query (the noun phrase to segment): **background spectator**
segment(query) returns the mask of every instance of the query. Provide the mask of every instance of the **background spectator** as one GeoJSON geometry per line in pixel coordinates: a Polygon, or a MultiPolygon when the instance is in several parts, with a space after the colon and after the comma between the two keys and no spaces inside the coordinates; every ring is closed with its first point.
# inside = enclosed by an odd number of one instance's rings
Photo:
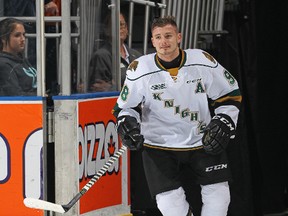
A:
{"type": "Polygon", "coordinates": [[[6,18],[0,22],[0,87],[0,95],[5,96],[28,95],[36,95],[37,85],[37,74],[36,70],[23,55],[25,48],[25,31],[24,24],[19,20],[12,18],[6,18]]]}
{"type": "MultiPolygon", "coordinates": [[[[45,78],[46,80],[46,93],[54,95],[59,93],[59,87],[57,79],[57,70],[58,72],[57,63],[57,51],[56,38],[47,38],[46,41],[46,74],[45,78]]],[[[5,0],[4,3],[4,16],[13,17],[36,17],[36,0],[5,0]]],[[[61,0],[45,0],[44,5],[45,16],[59,16],[61,9],[61,0]]],[[[27,39],[28,51],[28,59],[31,64],[36,68],[37,61],[36,54],[36,38],[32,37],[27,39]]],[[[54,22],[47,22],[45,26],[45,33],[55,33],[61,30],[56,28],[57,24],[54,22]]],[[[25,28],[27,33],[36,34],[36,22],[24,22],[25,28]]]]}
{"type": "MultiPolygon", "coordinates": [[[[112,56],[111,33],[111,18],[110,16],[106,18],[105,23],[106,30],[105,32],[106,40],[103,46],[98,49],[92,56],[89,67],[89,92],[102,91],[112,91],[115,87],[115,80],[112,79],[112,56]]],[[[126,70],[129,64],[135,59],[141,56],[141,53],[136,50],[129,48],[125,43],[126,38],[127,40],[128,34],[128,28],[126,20],[124,14],[120,12],[120,43],[121,63],[120,68],[121,66],[121,86],[125,80],[126,74],[126,70]]]]}

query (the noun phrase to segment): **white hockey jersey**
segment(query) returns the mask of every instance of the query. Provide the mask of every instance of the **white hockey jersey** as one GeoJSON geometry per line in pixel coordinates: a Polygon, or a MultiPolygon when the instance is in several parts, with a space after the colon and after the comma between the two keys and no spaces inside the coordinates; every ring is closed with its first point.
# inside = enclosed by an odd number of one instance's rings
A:
{"type": "Polygon", "coordinates": [[[116,104],[114,111],[118,116],[127,115],[134,116],[141,124],[141,132],[145,139],[145,145],[149,147],[176,150],[187,150],[201,147],[202,131],[211,119],[208,101],[208,97],[213,101],[215,114],[220,113],[224,113],[230,116],[236,125],[241,101],[241,96],[237,82],[233,76],[224,68],[210,55],[205,51],[197,49],[180,50],[182,51],[182,62],[174,76],[159,63],[156,53],[143,56],[137,59],[131,63],[127,71],[127,76],[123,87],[116,104]],[[134,108],[140,104],[142,110],[141,115],[134,108]]]}

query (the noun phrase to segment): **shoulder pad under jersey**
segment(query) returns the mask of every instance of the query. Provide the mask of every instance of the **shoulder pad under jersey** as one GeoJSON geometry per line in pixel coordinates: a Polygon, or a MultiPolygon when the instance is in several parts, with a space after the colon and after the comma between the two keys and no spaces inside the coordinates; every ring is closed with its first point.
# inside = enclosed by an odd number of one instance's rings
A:
{"type": "Polygon", "coordinates": [[[140,57],[136,59],[132,62],[130,64],[128,67],[127,72],[127,79],[132,80],[136,80],[142,77],[144,77],[150,74],[152,74],[161,70],[156,66],[154,58],[155,58],[155,53],[153,53],[151,54],[145,55],[140,57]]]}
{"type": "Polygon", "coordinates": [[[187,55],[187,60],[186,64],[191,64],[207,66],[212,67],[217,67],[218,63],[214,57],[212,55],[205,51],[200,49],[187,49],[185,51],[187,55]]]}

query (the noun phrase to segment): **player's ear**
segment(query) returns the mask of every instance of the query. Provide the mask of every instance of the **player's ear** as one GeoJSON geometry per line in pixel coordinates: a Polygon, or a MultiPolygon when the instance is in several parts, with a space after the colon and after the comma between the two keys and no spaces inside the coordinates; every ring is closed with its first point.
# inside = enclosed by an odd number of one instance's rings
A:
{"type": "Polygon", "coordinates": [[[182,34],[180,33],[177,34],[177,39],[178,43],[180,43],[182,39],[182,34]]]}
{"type": "Polygon", "coordinates": [[[152,35],[151,40],[153,47],[155,47],[154,43],[154,39],[152,35]]]}

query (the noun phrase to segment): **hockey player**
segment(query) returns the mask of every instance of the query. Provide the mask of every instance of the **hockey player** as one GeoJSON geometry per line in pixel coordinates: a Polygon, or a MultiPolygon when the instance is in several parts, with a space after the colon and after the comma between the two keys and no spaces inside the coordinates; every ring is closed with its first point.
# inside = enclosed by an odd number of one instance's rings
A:
{"type": "Polygon", "coordinates": [[[241,100],[242,99],[237,82],[234,77],[209,54],[203,50],[197,49],[180,50],[179,45],[182,37],[178,30],[174,17],[168,16],[161,18],[155,19],[151,25],[152,37],[152,43],[157,52],[140,57],[131,63],[127,71],[127,76],[123,87],[113,111],[117,119],[117,130],[124,144],[131,150],[141,150],[143,155],[143,163],[148,184],[152,196],[156,198],[157,206],[164,216],[182,216],[191,215],[185,193],[180,181],[181,169],[184,165],[189,167],[196,183],[200,184],[203,204],[201,214],[203,216],[223,216],[227,215],[230,198],[229,181],[231,177],[230,169],[225,151],[230,139],[234,138],[241,100]],[[212,113],[209,108],[210,104],[214,108],[212,113]]]}

